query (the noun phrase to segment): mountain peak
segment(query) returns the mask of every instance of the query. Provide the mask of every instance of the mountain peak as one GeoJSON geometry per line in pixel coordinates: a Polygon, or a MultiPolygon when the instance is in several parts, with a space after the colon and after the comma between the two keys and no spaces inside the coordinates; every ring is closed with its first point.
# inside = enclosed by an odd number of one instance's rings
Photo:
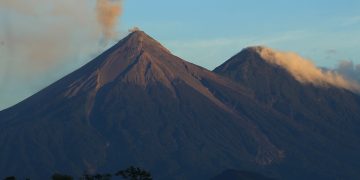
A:
{"type": "Polygon", "coordinates": [[[269,72],[262,75],[269,76],[275,78],[276,74],[280,71],[279,69],[285,70],[288,74],[284,74],[285,76],[290,75],[299,82],[303,84],[309,84],[317,86],[326,87],[332,86],[353,91],[359,91],[360,87],[359,85],[348,81],[343,77],[337,73],[329,72],[325,72],[321,69],[317,67],[313,62],[309,60],[304,58],[297,54],[292,52],[285,52],[274,50],[270,48],[263,46],[255,46],[246,48],[219,67],[214,70],[220,72],[234,69],[239,68],[243,70],[246,75],[248,71],[249,72],[256,73],[260,73],[269,72]],[[268,74],[271,72],[273,72],[272,74],[268,74]]]}
{"type": "Polygon", "coordinates": [[[169,53],[171,52],[160,43],[147,34],[143,31],[139,30],[135,30],[137,31],[133,31],[126,37],[117,44],[119,46],[123,46],[125,45],[131,47],[137,47],[137,49],[144,51],[144,50],[157,51],[162,51],[162,53],[169,53]]]}
{"type": "Polygon", "coordinates": [[[251,46],[249,47],[248,47],[242,50],[243,51],[248,51],[253,52],[260,53],[264,51],[273,51],[272,49],[265,46],[251,46]]]}
{"type": "MultiPolygon", "coordinates": [[[[163,71],[166,63],[173,63],[171,62],[167,62],[174,55],[157,41],[148,35],[143,31],[138,30],[132,32],[127,36],[95,59],[90,64],[91,70],[88,70],[85,78],[92,82],[95,78],[96,82],[90,84],[96,84],[96,90],[115,80],[123,80],[143,84],[150,79],[157,78],[163,79],[165,77],[163,71]],[[160,65],[163,68],[159,68],[160,65]]],[[[89,65],[85,67],[89,69],[89,65]]]]}
{"type": "Polygon", "coordinates": [[[210,98],[218,103],[208,90],[204,88],[201,81],[201,77],[220,79],[210,72],[200,67],[185,61],[171,53],[157,41],[142,31],[138,30],[131,33],[126,37],[111,48],[99,56],[94,60],[83,68],[86,72],[82,73],[82,77],[76,77],[75,83],[72,84],[67,96],[73,96],[82,91],[83,87],[88,87],[84,84],[91,84],[90,88],[96,92],[106,85],[109,84],[118,84],[122,83],[134,85],[138,87],[146,88],[155,84],[160,84],[168,89],[175,95],[175,91],[172,85],[174,81],[182,81],[210,98]],[[82,79],[79,81],[76,79],[82,79]]]}
{"type": "Polygon", "coordinates": [[[220,66],[217,69],[224,66],[231,68],[231,66],[238,66],[241,64],[246,64],[250,63],[252,67],[250,68],[259,68],[260,66],[264,66],[268,65],[267,60],[269,55],[272,55],[276,53],[276,51],[272,49],[265,46],[251,46],[243,49],[237,54],[231,58],[231,59],[220,66]]]}
{"type": "Polygon", "coordinates": [[[252,54],[252,55],[260,57],[260,59],[264,60],[268,62],[272,63],[274,62],[272,62],[276,55],[276,54],[280,53],[282,53],[278,51],[268,47],[264,46],[251,46],[246,48],[245,48],[238,54],[252,54]]]}
{"type": "Polygon", "coordinates": [[[143,42],[144,40],[147,41],[153,41],[153,38],[152,38],[147,34],[143,31],[139,30],[135,31],[134,31],[129,34],[125,39],[130,39],[135,40],[139,42],[143,42]]]}

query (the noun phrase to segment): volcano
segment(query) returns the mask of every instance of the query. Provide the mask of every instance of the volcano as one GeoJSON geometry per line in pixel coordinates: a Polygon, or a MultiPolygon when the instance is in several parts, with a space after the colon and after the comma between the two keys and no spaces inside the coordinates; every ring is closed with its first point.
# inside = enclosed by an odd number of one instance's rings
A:
{"type": "Polygon", "coordinates": [[[228,169],[234,169],[262,173],[268,177],[299,179],[312,177],[321,178],[339,178],[359,177],[360,158],[359,134],[360,101],[358,96],[350,91],[334,87],[325,89],[301,84],[280,67],[266,63],[257,55],[256,51],[245,50],[212,72],[175,56],[158,42],[142,31],[135,31],[89,63],[13,107],[0,112],[0,177],[12,175],[42,179],[46,179],[56,172],[68,174],[78,177],[85,171],[90,173],[101,172],[113,172],[131,165],[143,167],[151,171],[155,179],[209,179],[228,169]]]}
{"type": "Polygon", "coordinates": [[[240,167],[251,162],[265,165],[283,159],[282,151],[268,139],[266,135],[251,121],[251,117],[262,116],[272,112],[253,101],[253,94],[241,86],[205,69],[187,62],[171,54],[167,49],[143,32],[136,31],[86,65],[17,105],[0,113],[1,146],[5,148],[1,151],[0,174],[5,176],[5,173],[33,177],[48,177],[54,172],[61,172],[78,175],[85,171],[111,171],[134,164],[148,168],[158,179],[178,178],[182,179],[207,178],[228,167],[240,167]],[[233,103],[236,102],[237,109],[241,108],[240,112],[234,109],[233,103]]]}
{"type": "MultiPolygon", "coordinates": [[[[283,163],[288,167],[296,165],[298,170],[303,169],[308,172],[313,171],[308,177],[304,177],[301,179],[311,179],[318,176],[319,179],[356,179],[359,175],[358,170],[360,167],[358,152],[360,149],[359,143],[360,131],[360,98],[358,94],[345,88],[337,87],[330,84],[320,84],[308,83],[300,81],[293,76],[286,67],[271,62],[264,54],[273,54],[280,53],[266,47],[257,46],[246,48],[214,70],[218,74],[227,77],[245,87],[252,90],[255,95],[255,99],[263,103],[268,107],[286,116],[289,122],[296,124],[296,140],[292,145],[288,145],[288,161],[283,163]],[[337,172],[330,172],[334,170],[337,172]]],[[[298,177],[302,175],[293,175],[293,177],[298,177]]],[[[284,146],[279,146],[286,150],[284,146]]],[[[284,142],[278,142],[284,145],[284,142]]],[[[293,59],[286,59],[290,61],[293,59]]],[[[291,179],[295,178],[286,177],[291,179]]]]}

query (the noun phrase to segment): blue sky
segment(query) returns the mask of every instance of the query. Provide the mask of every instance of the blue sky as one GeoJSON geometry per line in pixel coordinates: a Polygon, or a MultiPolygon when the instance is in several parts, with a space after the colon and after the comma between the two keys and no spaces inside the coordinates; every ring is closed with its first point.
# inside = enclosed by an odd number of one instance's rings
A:
{"type": "MultiPolygon", "coordinates": [[[[334,68],[342,60],[348,60],[360,64],[360,0],[273,0],[269,1],[261,0],[184,0],[180,1],[160,0],[124,0],[124,10],[116,30],[120,39],[126,35],[128,29],[137,26],[159,41],[175,54],[182,58],[211,70],[224,62],[247,46],[262,45],[285,51],[293,51],[323,67],[334,68]]],[[[104,46],[98,46],[99,39],[94,37],[93,25],[96,21],[95,10],[95,0],[0,0],[0,110],[10,106],[26,98],[60,78],[78,68],[105,50],[104,46]],[[47,5],[51,3],[62,6],[63,14],[47,16],[47,5]],[[38,53],[50,47],[47,53],[38,53]]]]}
{"type": "Polygon", "coordinates": [[[319,66],[334,67],[341,60],[351,60],[360,63],[360,16],[360,0],[304,0],[300,1],[290,0],[273,0],[269,1],[261,0],[221,0],[194,1],[186,0],[179,1],[159,0],[154,1],[142,0],[127,0],[125,5],[121,28],[128,28],[134,26],[138,26],[164,44],[174,53],[187,60],[206,67],[212,69],[247,46],[258,45],[265,45],[279,50],[294,51],[312,60],[319,66]]]}

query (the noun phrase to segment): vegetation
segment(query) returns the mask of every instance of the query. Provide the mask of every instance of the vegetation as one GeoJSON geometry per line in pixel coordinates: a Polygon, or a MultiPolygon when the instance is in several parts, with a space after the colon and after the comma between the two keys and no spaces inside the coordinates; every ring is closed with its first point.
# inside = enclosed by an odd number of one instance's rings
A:
{"type": "Polygon", "coordinates": [[[111,174],[99,174],[91,175],[87,173],[83,173],[85,174],[79,179],[82,180],[110,180],[112,176],[111,174]]]}
{"type": "Polygon", "coordinates": [[[139,168],[131,166],[132,167],[127,168],[126,170],[122,170],[115,174],[116,176],[120,176],[124,178],[124,179],[135,180],[152,180],[151,174],[148,172],[139,168]]]}
{"type": "Polygon", "coordinates": [[[64,175],[56,173],[52,176],[52,180],[73,180],[73,177],[66,175],[64,175]]]}
{"type": "Polygon", "coordinates": [[[16,180],[16,177],[14,176],[11,176],[4,178],[4,180],[16,180]]]}
{"type": "MultiPolygon", "coordinates": [[[[131,166],[125,170],[121,170],[114,174],[119,177],[120,177],[126,180],[152,180],[152,178],[151,173],[145,170],[138,167],[131,166]]],[[[92,175],[88,173],[85,173],[78,179],[83,180],[111,180],[111,179],[113,175],[109,173],[107,174],[94,174],[92,175]]],[[[56,173],[52,175],[51,179],[54,180],[75,180],[72,176],[56,173]]],[[[16,180],[16,176],[10,176],[3,179],[6,180],[16,180]]],[[[31,180],[28,178],[26,178],[26,180],[31,180]]]]}

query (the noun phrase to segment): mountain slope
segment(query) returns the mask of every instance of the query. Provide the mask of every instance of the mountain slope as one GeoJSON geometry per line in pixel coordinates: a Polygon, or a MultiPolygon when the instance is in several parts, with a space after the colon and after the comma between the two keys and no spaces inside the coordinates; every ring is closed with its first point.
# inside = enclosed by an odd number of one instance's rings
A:
{"type": "MultiPolygon", "coordinates": [[[[346,89],[334,86],[330,84],[320,84],[308,83],[300,81],[284,66],[272,62],[262,54],[270,49],[262,47],[251,47],[245,49],[214,70],[214,72],[227,77],[252,90],[255,94],[256,99],[266,104],[269,108],[273,109],[287,117],[288,121],[296,124],[303,137],[298,137],[296,142],[289,146],[281,143],[286,146],[280,146],[287,152],[292,152],[293,157],[287,156],[289,166],[293,166],[293,164],[304,164],[303,168],[313,172],[314,175],[319,174],[323,178],[327,175],[331,178],[335,178],[356,179],[359,175],[358,170],[360,167],[359,161],[360,157],[357,152],[360,150],[359,142],[360,130],[360,97],[356,94],[346,89]]],[[[291,62],[294,59],[286,59],[291,62]]]]}
{"type": "MultiPolygon", "coordinates": [[[[86,65],[20,103],[0,113],[0,146],[4,147],[0,153],[0,176],[14,175],[41,178],[49,177],[53,172],[67,173],[78,176],[85,170],[92,172],[99,171],[112,172],[130,165],[138,165],[150,170],[157,179],[199,179],[213,177],[216,172],[231,168],[261,168],[281,161],[284,156],[283,151],[273,143],[258,125],[251,120],[255,117],[260,121],[265,121],[269,115],[274,120],[282,120],[283,116],[254,101],[253,94],[245,88],[205,69],[184,61],[173,55],[169,51],[143,32],[136,31],[86,65]]],[[[287,131],[290,127],[278,127],[279,132],[287,131]]]]}

